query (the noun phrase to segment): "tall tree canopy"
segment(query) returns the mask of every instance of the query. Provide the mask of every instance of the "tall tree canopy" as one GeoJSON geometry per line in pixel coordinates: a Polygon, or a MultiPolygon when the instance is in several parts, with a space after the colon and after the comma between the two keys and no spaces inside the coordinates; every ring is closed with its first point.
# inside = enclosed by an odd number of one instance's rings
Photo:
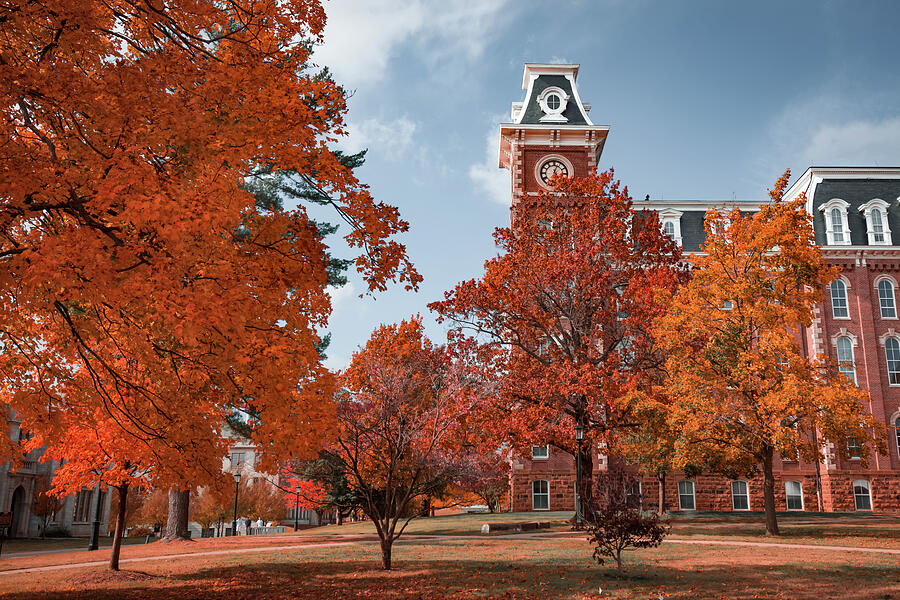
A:
{"type": "Polygon", "coordinates": [[[515,208],[512,226],[494,232],[500,255],[487,261],[483,278],[463,282],[430,307],[500,352],[495,367],[506,374],[493,402],[483,414],[486,425],[517,447],[548,443],[575,454],[573,427],[578,423],[586,430],[581,459],[586,473],[591,473],[597,444],[607,441],[610,431],[634,425],[625,393],[642,385],[646,374],[661,364],[649,332],[652,320],[661,313],[660,290],[674,290],[681,275],[679,249],[662,231],[654,211],[635,211],[627,192],[609,172],[580,179],[556,179],[555,189],[515,208]]]}
{"type": "Polygon", "coordinates": [[[693,279],[673,296],[667,315],[658,322],[655,332],[659,344],[668,353],[666,391],[673,401],[667,406],[671,428],[681,434],[675,446],[676,462],[682,465],[692,460],[703,465],[718,465],[724,473],[750,475],[763,471],[767,535],[778,534],[775,510],[773,459],[776,453],[787,456],[801,455],[811,461],[822,460],[821,436],[834,443],[839,454],[846,457],[848,440],[855,439],[861,444],[863,461],[871,451],[866,441],[884,447],[883,434],[867,410],[868,392],[860,389],[833,364],[806,356],[799,342],[798,328],[810,326],[815,303],[822,300],[824,287],[840,273],[838,267],[827,265],[815,243],[814,232],[803,196],[787,203],[781,199],[790,173],[785,173],[770,192],[772,202],[751,215],[736,209],[725,215],[713,211],[706,220],[707,238],[701,254],[693,258],[693,279]]]}
{"type": "Polygon", "coordinates": [[[326,16],[318,0],[246,2],[238,0],[135,1],[66,0],[54,3],[13,1],[0,6],[0,138],[0,344],[0,397],[45,444],[56,444],[72,414],[88,419],[87,430],[109,427],[129,443],[129,464],[154,465],[139,471],[141,480],[178,486],[195,484],[221,470],[219,430],[227,408],[253,405],[253,439],[263,454],[261,469],[283,456],[313,456],[333,419],[332,383],[316,350],[331,307],[325,288],[333,265],[319,229],[302,204],[296,208],[256,202],[252,181],[261,173],[296,173],[350,225],[344,239],[361,253],[354,263],[372,291],[383,290],[391,280],[415,287],[420,279],[394,235],[408,229],[395,208],[375,201],[330,146],[344,131],[345,98],[340,86],[309,62],[311,49],[320,39],[326,16]]]}

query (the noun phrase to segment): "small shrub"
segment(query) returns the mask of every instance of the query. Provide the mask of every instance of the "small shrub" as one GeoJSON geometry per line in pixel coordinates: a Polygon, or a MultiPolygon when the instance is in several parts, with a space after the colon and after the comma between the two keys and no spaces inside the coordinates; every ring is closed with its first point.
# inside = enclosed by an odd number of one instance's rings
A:
{"type": "Polygon", "coordinates": [[[44,534],[45,537],[56,538],[66,538],[72,536],[67,528],[58,526],[53,527],[49,527],[45,529],[44,534]]]}
{"type": "Polygon", "coordinates": [[[131,529],[128,533],[128,537],[145,537],[154,533],[152,529],[148,527],[144,526],[139,526],[131,529]]]}
{"type": "Polygon", "coordinates": [[[588,540],[594,547],[593,556],[600,565],[604,565],[606,559],[615,559],[619,572],[622,568],[621,552],[628,547],[647,548],[659,546],[669,530],[669,526],[661,520],[658,514],[641,510],[638,479],[625,473],[620,467],[598,476],[589,506],[585,510],[586,529],[589,535],[588,540]]]}

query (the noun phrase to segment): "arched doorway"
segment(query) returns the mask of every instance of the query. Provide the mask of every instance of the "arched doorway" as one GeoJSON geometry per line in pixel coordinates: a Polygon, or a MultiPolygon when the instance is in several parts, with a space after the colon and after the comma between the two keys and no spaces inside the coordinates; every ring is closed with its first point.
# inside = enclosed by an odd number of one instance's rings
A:
{"type": "Polygon", "coordinates": [[[28,512],[25,500],[27,495],[24,487],[19,485],[13,493],[11,500],[11,507],[12,517],[11,526],[8,531],[8,536],[11,538],[27,536],[27,526],[28,512]]]}

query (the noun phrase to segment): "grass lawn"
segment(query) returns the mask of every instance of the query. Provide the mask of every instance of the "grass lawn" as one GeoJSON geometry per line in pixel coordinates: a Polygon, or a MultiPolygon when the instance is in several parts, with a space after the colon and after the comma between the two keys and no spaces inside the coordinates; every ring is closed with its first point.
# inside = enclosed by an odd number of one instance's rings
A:
{"type": "MultiPolygon", "coordinates": [[[[478,598],[533,600],[551,598],[578,600],[614,598],[625,599],[809,599],[900,600],[900,556],[894,554],[768,547],[665,544],[659,548],[627,552],[626,577],[619,577],[613,567],[601,567],[592,562],[590,545],[581,537],[480,536],[480,524],[491,521],[550,520],[561,530],[572,513],[513,514],[448,516],[414,520],[409,529],[411,534],[444,536],[436,539],[414,539],[398,542],[394,550],[395,570],[386,574],[379,569],[379,548],[372,538],[370,522],[324,527],[294,534],[199,540],[195,542],[124,547],[123,559],[152,556],[276,546],[280,549],[125,563],[120,574],[109,573],[104,567],[81,567],[50,571],[0,575],[0,597],[27,600],[50,598],[77,600],[116,598],[166,600],[178,598],[219,599],[366,599],[417,600],[478,598]]],[[[788,514],[780,520],[786,535],[776,540],[765,539],[760,514],[673,514],[673,538],[689,539],[821,544],[900,549],[900,516],[788,514]]],[[[0,570],[107,559],[108,549],[90,553],[59,554],[0,560],[0,570]]]]}
{"type": "Polygon", "coordinates": [[[482,598],[536,600],[550,598],[577,600],[610,598],[677,599],[719,598],[740,599],[887,599],[900,597],[900,561],[897,556],[830,551],[798,552],[792,549],[665,545],[657,549],[629,552],[626,577],[619,578],[613,569],[592,564],[589,547],[582,539],[564,538],[530,539],[526,538],[465,540],[449,538],[441,541],[423,540],[400,543],[395,549],[396,570],[388,573],[379,570],[377,545],[328,547],[138,563],[125,566],[129,570],[114,575],[101,568],[84,568],[42,573],[4,576],[0,581],[1,597],[28,600],[51,598],[74,600],[119,598],[164,600],[185,598],[210,599],[371,599],[416,600],[482,598]]]}

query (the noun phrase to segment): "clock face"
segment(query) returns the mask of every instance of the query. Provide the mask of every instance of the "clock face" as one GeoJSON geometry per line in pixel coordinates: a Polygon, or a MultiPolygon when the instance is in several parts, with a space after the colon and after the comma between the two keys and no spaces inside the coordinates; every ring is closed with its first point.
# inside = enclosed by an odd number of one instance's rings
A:
{"type": "Polygon", "coordinates": [[[541,179],[545,184],[549,183],[550,178],[555,175],[568,176],[568,169],[565,163],[557,159],[552,159],[547,161],[541,166],[539,174],[541,179]]]}

